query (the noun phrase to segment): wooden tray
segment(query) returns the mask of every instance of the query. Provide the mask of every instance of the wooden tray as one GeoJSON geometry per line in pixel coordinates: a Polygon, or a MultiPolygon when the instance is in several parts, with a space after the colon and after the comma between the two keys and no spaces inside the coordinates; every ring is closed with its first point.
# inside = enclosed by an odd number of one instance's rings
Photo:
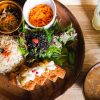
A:
{"type": "MultiPolygon", "coordinates": [[[[59,79],[54,83],[48,80],[45,85],[41,87],[37,87],[34,91],[29,92],[22,89],[16,87],[10,84],[5,76],[1,75],[0,76],[0,99],[2,98],[4,100],[52,100],[60,95],[66,91],[75,81],[77,79],[82,68],[83,63],[84,59],[85,48],[84,41],[84,40],[81,29],[76,19],[68,9],[63,5],[56,0],[55,1],[57,8],[57,13],[58,17],[60,20],[62,27],[64,27],[72,22],[74,27],[75,28],[77,33],[78,33],[78,42],[76,55],[75,70],[75,71],[68,79],[67,75],[63,80],[59,79]]],[[[15,0],[20,3],[19,4],[23,5],[24,0],[15,0]]]]}

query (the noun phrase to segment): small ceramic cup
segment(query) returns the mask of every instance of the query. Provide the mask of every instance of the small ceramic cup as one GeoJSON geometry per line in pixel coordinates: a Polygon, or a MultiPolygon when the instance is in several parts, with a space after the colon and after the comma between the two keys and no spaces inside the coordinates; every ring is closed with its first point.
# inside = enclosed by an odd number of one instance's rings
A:
{"type": "Polygon", "coordinates": [[[23,15],[24,19],[28,25],[32,28],[46,28],[46,29],[50,27],[51,27],[55,20],[56,16],[56,6],[54,1],[52,0],[27,0],[24,5],[23,8],[23,15]],[[29,13],[31,9],[40,4],[46,4],[50,6],[53,11],[53,17],[51,21],[52,22],[50,22],[46,25],[42,27],[37,27],[32,25],[29,21],[29,13]]]}

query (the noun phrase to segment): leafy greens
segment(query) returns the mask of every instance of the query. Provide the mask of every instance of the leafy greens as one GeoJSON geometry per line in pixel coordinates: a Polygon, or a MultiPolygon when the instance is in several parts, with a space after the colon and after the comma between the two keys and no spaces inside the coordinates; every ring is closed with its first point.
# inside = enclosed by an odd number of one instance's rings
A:
{"type": "Polygon", "coordinates": [[[17,38],[19,45],[19,50],[22,54],[25,58],[28,54],[28,51],[25,44],[25,39],[22,37],[18,37],[18,40],[17,38]]]}
{"type": "MultiPolygon", "coordinates": [[[[47,29],[42,29],[34,28],[36,29],[31,29],[31,32],[33,32],[33,34],[36,33],[45,33],[46,35],[46,37],[49,43],[51,43],[47,50],[45,51],[44,52],[41,48],[41,52],[39,53],[39,57],[35,58],[38,59],[47,59],[54,60],[56,64],[61,65],[59,66],[63,66],[64,63],[67,62],[72,65],[74,65],[75,61],[75,50],[70,50],[70,49],[72,45],[72,44],[76,44],[77,42],[76,43],[77,39],[77,33],[76,35],[75,30],[72,25],[73,24],[71,24],[64,29],[62,29],[58,21],[56,20],[54,24],[51,28],[47,29]],[[59,47],[55,44],[52,44],[52,43],[54,36],[57,36],[57,40],[62,46],[63,47],[59,47]],[[70,48],[69,46],[70,44],[70,48]]],[[[25,45],[25,41],[24,38],[20,37],[18,39],[20,50],[24,57],[26,57],[28,55],[28,51],[25,45]]],[[[22,32],[26,34],[28,34],[28,31],[30,31],[26,28],[25,23],[23,23],[20,29],[20,32],[22,32]]],[[[76,48],[75,46],[77,45],[74,45],[74,48],[76,48]]]]}

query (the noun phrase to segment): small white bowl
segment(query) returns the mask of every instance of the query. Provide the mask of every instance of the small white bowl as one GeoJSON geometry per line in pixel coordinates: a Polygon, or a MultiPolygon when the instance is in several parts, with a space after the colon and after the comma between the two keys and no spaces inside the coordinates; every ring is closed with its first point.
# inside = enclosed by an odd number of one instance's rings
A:
{"type": "Polygon", "coordinates": [[[43,28],[47,29],[51,27],[55,20],[56,16],[56,6],[54,1],[52,0],[27,0],[24,5],[23,8],[23,15],[24,19],[29,26],[33,28],[43,28]],[[53,17],[51,21],[51,22],[46,25],[42,27],[37,27],[32,25],[29,21],[29,14],[31,9],[40,4],[46,4],[50,6],[53,11],[53,17]]]}

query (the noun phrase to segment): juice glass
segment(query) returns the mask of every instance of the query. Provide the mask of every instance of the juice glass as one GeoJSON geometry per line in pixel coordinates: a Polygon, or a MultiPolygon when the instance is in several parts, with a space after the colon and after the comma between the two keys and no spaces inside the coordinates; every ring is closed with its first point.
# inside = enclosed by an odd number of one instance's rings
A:
{"type": "Polygon", "coordinates": [[[100,30],[100,0],[98,0],[97,6],[94,12],[94,15],[92,20],[92,24],[94,28],[94,29],[99,30],[100,30]]]}

